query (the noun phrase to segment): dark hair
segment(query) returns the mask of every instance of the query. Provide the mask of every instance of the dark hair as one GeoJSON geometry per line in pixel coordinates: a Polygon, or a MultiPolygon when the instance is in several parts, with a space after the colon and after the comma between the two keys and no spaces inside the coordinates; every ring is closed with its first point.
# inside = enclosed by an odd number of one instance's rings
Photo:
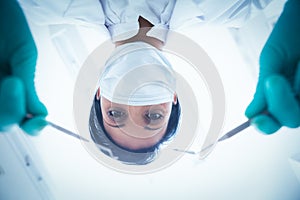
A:
{"type": "Polygon", "coordinates": [[[176,104],[172,104],[172,108],[165,135],[164,135],[158,143],[150,147],[134,150],[123,147],[116,143],[107,132],[104,127],[103,123],[103,119],[102,112],[99,100],[96,99],[96,97],[95,97],[96,103],[95,101],[95,106],[96,114],[99,123],[102,129],[105,134],[110,140],[113,143],[117,146],[125,150],[130,152],[139,153],[152,152],[159,149],[160,145],[169,141],[174,137],[180,124],[181,108],[178,98],[176,104]]]}

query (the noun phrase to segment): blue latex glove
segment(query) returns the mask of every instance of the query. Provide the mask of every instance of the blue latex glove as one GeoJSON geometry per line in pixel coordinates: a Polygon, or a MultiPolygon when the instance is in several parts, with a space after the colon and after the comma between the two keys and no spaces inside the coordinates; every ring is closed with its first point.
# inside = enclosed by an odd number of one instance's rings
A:
{"type": "Polygon", "coordinates": [[[300,113],[299,100],[297,96],[300,92],[300,63],[299,65],[300,57],[300,0],[289,0],[286,4],[282,13],[263,49],[260,56],[260,70],[259,79],[254,97],[254,98],[246,110],[245,114],[259,130],[267,134],[270,134],[275,132],[283,126],[295,128],[300,126],[300,113]],[[269,111],[269,114],[261,114],[265,111],[269,111]]]}
{"type": "Polygon", "coordinates": [[[34,76],[37,57],[37,50],[22,10],[15,0],[0,0],[0,83],[0,131],[4,131],[12,125],[17,124],[26,132],[31,135],[36,135],[41,129],[47,125],[45,118],[47,114],[47,110],[43,104],[39,100],[36,93],[34,85],[34,76]],[[31,119],[26,119],[27,114],[31,115],[31,119]]]}

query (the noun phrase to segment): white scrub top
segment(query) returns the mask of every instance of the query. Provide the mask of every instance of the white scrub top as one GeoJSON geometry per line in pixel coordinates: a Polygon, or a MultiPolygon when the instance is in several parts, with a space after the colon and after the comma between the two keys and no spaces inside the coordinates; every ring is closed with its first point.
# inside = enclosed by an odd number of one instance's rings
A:
{"type": "Polygon", "coordinates": [[[149,36],[155,37],[163,41],[166,39],[167,29],[171,29],[175,30],[183,26],[197,22],[201,24],[219,24],[234,27],[242,25],[245,20],[249,19],[256,10],[261,9],[273,0],[176,0],[100,0],[99,2],[95,0],[74,0],[54,1],[50,0],[36,1],[19,0],[22,7],[33,21],[39,24],[47,25],[56,24],[78,24],[102,26],[107,28],[113,41],[128,39],[136,34],[139,28],[138,19],[141,16],[151,22],[154,26],[148,33],[149,36]],[[133,32],[118,37],[116,36],[129,31],[133,32]]]}
{"type": "Polygon", "coordinates": [[[191,0],[123,0],[100,0],[103,10],[105,18],[105,24],[109,31],[113,42],[128,39],[137,34],[139,27],[138,18],[140,16],[146,19],[154,25],[147,35],[165,41],[168,29],[176,29],[188,23],[195,22],[221,24],[233,27],[240,26],[245,20],[249,19],[253,11],[264,8],[271,0],[191,0]]]}

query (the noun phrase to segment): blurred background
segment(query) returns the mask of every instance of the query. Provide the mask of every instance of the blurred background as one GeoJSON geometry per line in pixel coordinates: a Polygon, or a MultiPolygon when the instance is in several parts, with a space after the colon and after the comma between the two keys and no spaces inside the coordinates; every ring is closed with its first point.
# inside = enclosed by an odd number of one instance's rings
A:
{"type": "MultiPolygon", "coordinates": [[[[202,199],[217,200],[230,199],[259,200],[300,199],[300,159],[300,138],[299,129],[282,128],[277,134],[267,136],[260,134],[252,126],[237,136],[218,144],[210,156],[205,161],[199,161],[195,156],[186,154],[173,165],[156,173],[143,175],[129,175],[114,171],[98,163],[85,149],[79,141],[47,126],[38,137],[30,137],[17,128],[6,134],[0,134],[0,199],[143,199],[182,199],[197,200],[202,199]]],[[[76,131],[73,119],[73,92],[77,74],[88,55],[103,42],[109,39],[109,34],[104,25],[104,17],[98,2],[93,0],[79,1],[64,1],[58,2],[25,0],[20,2],[27,18],[39,52],[35,83],[39,97],[48,109],[49,115],[47,119],[75,132],[76,131]],[[84,9],[89,12],[89,17],[83,14],[84,9]]],[[[282,10],[285,0],[275,0],[263,10],[258,11],[238,28],[228,28],[221,26],[204,26],[200,19],[181,26],[175,30],[190,38],[204,48],[217,67],[224,85],[226,100],[226,117],[222,134],[247,120],[244,115],[244,111],[254,94],[258,72],[258,58],[262,47],[282,10]]],[[[180,65],[175,59],[170,61],[174,65],[180,65]]]]}

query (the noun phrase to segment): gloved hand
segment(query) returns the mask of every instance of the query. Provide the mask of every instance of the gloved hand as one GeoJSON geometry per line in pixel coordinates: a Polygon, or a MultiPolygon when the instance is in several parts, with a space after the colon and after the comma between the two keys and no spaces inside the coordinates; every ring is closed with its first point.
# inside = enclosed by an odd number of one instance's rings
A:
{"type": "Polygon", "coordinates": [[[300,32],[300,0],[289,0],[286,4],[282,13],[263,49],[260,56],[260,70],[259,79],[254,97],[254,98],[246,110],[245,114],[258,129],[266,134],[270,134],[275,132],[283,126],[294,128],[300,126],[300,109],[298,96],[300,93],[300,32]],[[262,113],[267,110],[269,114],[262,113]]]}
{"type": "Polygon", "coordinates": [[[0,131],[4,131],[12,125],[15,124],[19,124],[24,131],[31,135],[36,135],[41,129],[47,125],[45,118],[47,114],[47,110],[43,104],[39,100],[36,93],[34,85],[34,76],[37,57],[37,50],[28,26],[26,20],[22,11],[18,4],[15,0],[0,0],[0,131]],[[30,119],[26,118],[27,113],[31,115],[30,119]]]}

